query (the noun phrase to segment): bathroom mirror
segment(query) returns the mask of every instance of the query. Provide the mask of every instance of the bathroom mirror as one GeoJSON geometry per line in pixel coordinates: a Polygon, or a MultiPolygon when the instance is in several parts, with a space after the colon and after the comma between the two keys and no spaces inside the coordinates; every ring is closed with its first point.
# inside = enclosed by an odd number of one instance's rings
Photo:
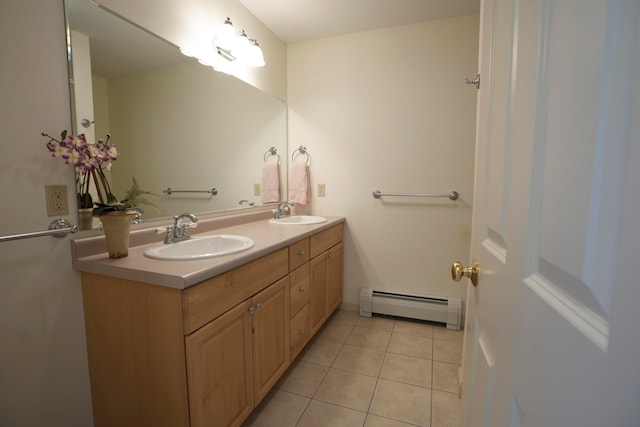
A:
{"type": "Polygon", "coordinates": [[[249,205],[242,199],[260,206],[261,198],[255,185],[261,182],[263,163],[281,161],[281,194],[285,194],[286,155],[286,107],[284,103],[232,76],[217,72],[180,53],[177,47],[88,0],[65,0],[68,29],[71,98],[74,133],[84,133],[90,141],[102,138],[108,133],[121,154],[112,166],[112,191],[120,200],[135,178],[142,188],[157,195],[148,197],[159,209],[144,207],[144,220],[161,218],[183,212],[204,213],[242,209],[249,205]],[[272,146],[278,155],[270,154],[272,146]]]}

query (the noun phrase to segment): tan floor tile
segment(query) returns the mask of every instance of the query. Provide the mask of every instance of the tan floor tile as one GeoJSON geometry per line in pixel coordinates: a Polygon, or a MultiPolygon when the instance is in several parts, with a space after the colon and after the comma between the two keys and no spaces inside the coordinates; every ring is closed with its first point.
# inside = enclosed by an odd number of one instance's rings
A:
{"type": "Polygon", "coordinates": [[[364,427],[412,427],[412,425],[404,423],[399,421],[377,416],[376,415],[368,414],[365,421],[364,427]]]}
{"type": "Polygon", "coordinates": [[[346,344],[354,346],[366,348],[379,351],[386,351],[392,332],[380,330],[359,327],[355,326],[352,331],[346,342],[346,344]]]}
{"type": "Polygon", "coordinates": [[[331,325],[339,324],[343,324],[353,326],[355,325],[360,317],[359,313],[354,311],[342,310],[336,310],[328,320],[326,324],[333,324],[331,325]]]}
{"type": "Polygon", "coordinates": [[[293,364],[276,384],[276,388],[308,397],[312,397],[329,369],[328,367],[302,361],[298,361],[293,364]]]}
{"type": "Polygon", "coordinates": [[[414,357],[391,353],[387,353],[380,374],[380,378],[431,388],[432,361],[428,359],[414,357]]]}
{"type": "Polygon", "coordinates": [[[366,413],[350,409],[318,401],[313,400],[309,405],[303,415],[296,427],[362,427],[366,416],[366,413]]]}
{"type": "Polygon", "coordinates": [[[346,345],[345,344],[337,357],[333,365],[334,368],[336,368],[353,372],[373,376],[378,376],[384,360],[385,356],[384,352],[346,345]]]}
{"type": "Polygon", "coordinates": [[[327,325],[320,331],[318,337],[324,339],[330,340],[342,344],[344,344],[353,329],[353,325],[334,323],[327,325]]]}
{"type": "Polygon", "coordinates": [[[394,326],[394,332],[410,335],[415,335],[425,337],[432,338],[434,329],[433,325],[427,323],[423,323],[415,321],[397,320],[394,326]]]}
{"type": "Polygon", "coordinates": [[[395,332],[392,335],[389,346],[388,351],[394,353],[430,359],[432,358],[432,338],[422,337],[412,335],[408,335],[395,332]]]}
{"type": "Polygon", "coordinates": [[[458,370],[461,365],[437,361],[433,361],[433,389],[453,393],[458,393],[459,383],[458,370]]]}
{"type": "Polygon", "coordinates": [[[377,379],[373,377],[349,372],[336,369],[331,369],[327,374],[316,392],[314,396],[314,400],[318,400],[365,412],[368,410],[375,387],[377,379]]]}
{"type": "Polygon", "coordinates": [[[452,341],[448,340],[434,339],[433,346],[433,359],[440,361],[458,364],[461,364],[462,354],[462,341],[452,341]]]}
{"type": "Polygon", "coordinates": [[[302,353],[299,359],[307,362],[319,364],[325,366],[331,366],[340,350],[342,348],[342,344],[329,340],[318,338],[309,343],[306,349],[302,353]]]}
{"type": "Polygon", "coordinates": [[[464,330],[457,331],[448,329],[445,327],[434,327],[434,338],[438,339],[458,341],[462,342],[464,335],[464,330]]]}
{"type": "Polygon", "coordinates": [[[456,427],[460,425],[461,407],[461,403],[457,394],[448,393],[436,390],[434,389],[432,397],[432,416],[431,427],[456,427]]]}
{"type": "Polygon", "coordinates": [[[310,399],[294,394],[278,390],[272,390],[265,398],[246,421],[243,425],[245,427],[269,427],[273,426],[284,427],[295,427],[309,403],[310,399]]]}
{"type": "Polygon", "coordinates": [[[426,388],[380,379],[379,378],[369,412],[376,415],[416,425],[428,427],[430,422],[430,412],[431,390],[426,388]]]}
{"type": "Polygon", "coordinates": [[[364,317],[360,316],[355,326],[366,328],[377,329],[388,331],[392,331],[394,327],[395,320],[390,318],[372,316],[374,317],[364,317]]]}

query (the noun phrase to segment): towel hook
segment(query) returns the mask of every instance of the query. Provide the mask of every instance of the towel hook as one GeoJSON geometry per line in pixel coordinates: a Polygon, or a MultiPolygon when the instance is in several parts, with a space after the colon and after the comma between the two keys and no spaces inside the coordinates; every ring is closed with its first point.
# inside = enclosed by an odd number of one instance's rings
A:
{"type": "Polygon", "coordinates": [[[292,152],[292,157],[291,155],[292,162],[297,154],[303,154],[307,156],[307,158],[306,162],[309,163],[310,161],[310,156],[306,148],[307,147],[305,147],[301,145],[300,147],[292,152]]]}
{"type": "Polygon", "coordinates": [[[480,87],[481,78],[480,74],[477,74],[476,78],[474,80],[470,80],[467,78],[465,78],[464,83],[468,85],[475,85],[478,90],[480,87]]]}

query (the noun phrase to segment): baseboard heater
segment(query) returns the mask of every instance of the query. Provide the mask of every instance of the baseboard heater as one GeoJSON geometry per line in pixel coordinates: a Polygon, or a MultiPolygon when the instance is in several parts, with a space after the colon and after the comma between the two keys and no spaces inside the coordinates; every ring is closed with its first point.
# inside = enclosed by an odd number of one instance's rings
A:
{"type": "Polygon", "coordinates": [[[381,291],[362,287],[360,297],[360,316],[370,317],[374,314],[382,314],[413,319],[417,319],[442,323],[446,323],[446,328],[454,330],[460,330],[461,326],[461,318],[462,304],[460,298],[444,298],[403,294],[381,291]]]}

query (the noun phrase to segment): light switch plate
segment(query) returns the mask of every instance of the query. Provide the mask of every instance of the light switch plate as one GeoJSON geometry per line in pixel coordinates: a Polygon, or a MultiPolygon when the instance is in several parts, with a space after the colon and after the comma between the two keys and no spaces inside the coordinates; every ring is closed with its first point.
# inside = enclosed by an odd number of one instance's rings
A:
{"type": "Polygon", "coordinates": [[[260,196],[261,194],[261,184],[257,183],[255,184],[254,185],[254,196],[260,196]]]}
{"type": "Polygon", "coordinates": [[[63,216],[69,214],[67,191],[66,185],[45,185],[45,192],[47,212],[47,216],[63,216]]]}
{"type": "Polygon", "coordinates": [[[318,184],[318,188],[317,193],[318,197],[325,197],[326,189],[326,185],[324,184],[318,184]]]}

